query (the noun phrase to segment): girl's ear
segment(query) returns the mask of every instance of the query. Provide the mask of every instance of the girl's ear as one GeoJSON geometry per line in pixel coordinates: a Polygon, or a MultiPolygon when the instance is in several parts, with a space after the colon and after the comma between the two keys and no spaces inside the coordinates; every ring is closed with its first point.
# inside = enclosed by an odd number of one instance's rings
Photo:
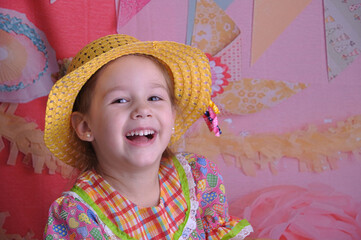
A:
{"type": "Polygon", "coordinates": [[[71,122],[72,126],[75,131],[77,135],[81,140],[90,142],[94,140],[91,130],[85,116],[82,113],[78,112],[73,112],[71,115],[71,122]]]}

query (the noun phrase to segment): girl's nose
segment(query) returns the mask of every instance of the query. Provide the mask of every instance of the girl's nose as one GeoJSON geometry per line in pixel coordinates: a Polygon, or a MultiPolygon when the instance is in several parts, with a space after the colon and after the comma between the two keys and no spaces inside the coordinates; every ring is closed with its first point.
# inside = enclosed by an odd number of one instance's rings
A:
{"type": "Polygon", "coordinates": [[[143,119],[148,117],[152,117],[151,111],[148,105],[144,103],[142,104],[137,104],[131,114],[131,118],[134,119],[143,119]]]}

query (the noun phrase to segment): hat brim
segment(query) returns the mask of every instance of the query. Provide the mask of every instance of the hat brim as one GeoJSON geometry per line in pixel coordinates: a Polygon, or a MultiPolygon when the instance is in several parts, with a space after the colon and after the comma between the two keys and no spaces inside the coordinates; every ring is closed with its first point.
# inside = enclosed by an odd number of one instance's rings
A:
{"type": "Polygon", "coordinates": [[[70,116],[72,112],[74,102],[81,88],[92,75],[103,66],[113,60],[126,55],[137,54],[141,54],[152,55],[167,65],[173,75],[174,81],[174,91],[181,114],[177,114],[175,122],[175,131],[171,138],[170,146],[176,142],[195,121],[203,115],[209,105],[211,93],[211,76],[208,59],[204,53],[200,50],[180,43],[164,41],[162,42],[152,42],[137,42],[114,48],[92,59],[66,75],[55,83],[49,95],[46,110],[44,141],[51,152],[59,159],[72,166],[76,166],[76,162],[82,157],[79,142],[75,140],[71,125],[70,116]]]}

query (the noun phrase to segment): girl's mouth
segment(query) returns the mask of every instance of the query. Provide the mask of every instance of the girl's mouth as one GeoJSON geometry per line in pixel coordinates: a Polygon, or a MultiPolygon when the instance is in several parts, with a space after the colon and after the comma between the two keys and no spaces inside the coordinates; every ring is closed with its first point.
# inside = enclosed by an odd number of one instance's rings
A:
{"type": "Polygon", "coordinates": [[[155,132],[156,131],[148,129],[150,130],[135,130],[130,132],[126,134],[126,138],[131,141],[134,142],[140,143],[144,143],[149,141],[153,139],[155,135],[155,132]]]}

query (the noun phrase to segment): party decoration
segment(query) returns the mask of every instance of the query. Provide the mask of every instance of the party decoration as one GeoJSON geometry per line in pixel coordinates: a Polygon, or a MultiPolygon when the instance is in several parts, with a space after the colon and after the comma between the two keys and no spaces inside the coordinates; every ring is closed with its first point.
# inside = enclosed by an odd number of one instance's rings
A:
{"type": "Polygon", "coordinates": [[[303,83],[294,83],[282,81],[259,79],[244,78],[243,80],[229,82],[228,85],[223,87],[223,93],[214,97],[213,100],[220,109],[220,112],[227,115],[232,114],[245,114],[254,113],[275,105],[304,89],[308,86],[303,83]]]}
{"type": "Polygon", "coordinates": [[[7,230],[3,228],[6,218],[10,216],[9,212],[0,212],[0,239],[3,240],[12,240],[16,239],[33,240],[38,240],[34,238],[33,238],[35,234],[31,231],[26,233],[26,235],[25,236],[21,236],[20,234],[7,233],[7,230]]]}
{"type": "Polygon", "coordinates": [[[209,54],[207,54],[210,64],[212,75],[212,96],[213,100],[220,109],[221,114],[226,115],[234,114],[234,115],[254,113],[275,105],[285,100],[295,94],[306,88],[308,84],[300,83],[295,83],[283,81],[260,79],[241,78],[241,39],[238,35],[235,40],[234,40],[213,57],[209,54]]]}
{"type": "Polygon", "coordinates": [[[214,0],[218,5],[220,7],[224,10],[226,10],[229,6],[234,0],[214,0]]]}
{"type": "Polygon", "coordinates": [[[22,152],[25,156],[23,160],[24,163],[32,163],[35,172],[40,174],[45,166],[49,169],[49,173],[52,174],[59,170],[64,177],[68,177],[72,174],[73,168],[58,160],[54,157],[46,147],[43,138],[43,133],[34,122],[27,122],[24,118],[14,115],[14,113],[17,107],[17,104],[10,104],[2,103],[0,106],[0,152],[4,147],[4,143],[1,137],[3,137],[9,141],[10,141],[10,151],[7,164],[11,165],[15,165],[18,153],[22,152]]]}
{"type": "Polygon", "coordinates": [[[16,11],[2,8],[0,8],[0,101],[5,102],[27,102],[39,97],[44,96],[48,94],[53,84],[51,74],[58,71],[58,66],[56,62],[56,57],[54,51],[48,42],[44,33],[35,26],[27,19],[25,15],[16,11]]]}
{"type": "Polygon", "coordinates": [[[269,187],[253,192],[238,199],[230,204],[230,213],[236,216],[249,219],[253,224],[255,232],[253,236],[258,239],[260,238],[273,239],[345,239],[356,240],[361,239],[361,223],[358,218],[361,214],[361,203],[349,196],[337,191],[330,186],[318,183],[308,185],[307,188],[293,185],[282,185],[269,187]]]}
{"type": "Polygon", "coordinates": [[[53,74],[52,73],[52,78],[56,81],[65,76],[68,68],[69,67],[72,60],[72,57],[68,58],[60,59],[56,62],[58,63],[59,71],[53,74]]]}
{"type": "Polygon", "coordinates": [[[252,41],[251,58],[251,64],[252,66],[267,49],[290,24],[303,10],[312,0],[296,0],[298,1],[290,0],[254,0],[253,21],[252,41]]]}
{"type": "MultiPolygon", "coordinates": [[[[241,72],[241,59],[242,54],[241,49],[241,35],[238,35],[232,42],[219,52],[213,57],[209,57],[211,66],[211,70],[213,71],[212,59],[216,61],[214,65],[223,69],[222,74],[223,72],[223,83],[220,85],[228,85],[228,82],[233,81],[238,81],[242,79],[241,72]]],[[[216,86],[220,84],[217,82],[213,81],[213,85],[216,86]]],[[[212,97],[214,97],[217,93],[213,92],[212,97]]],[[[215,70],[216,74],[220,71],[215,70]]],[[[220,91],[217,89],[213,90],[216,91],[220,91]]],[[[222,91],[218,93],[221,93],[224,91],[222,91]]],[[[213,73],[212,76],[213,78],[213,73]]]]}
{"type": "Polygon", "coordinates": [[[228,72],[228,66],[222,63],[220,57],[212,57],[211,55],[207,54],[206,54],[209,60],[210,68],[211,68],[212,82],[212,93],[211,97],[214,97],[219,94],[223,93],[224,90],[223,87],[229,84],[227,80],[231,77],[229,73],[228,72]]]}
{"type": "Polygon", "coordinates": [[[213,56],[214,55],[224,48],[231,42],[240,34],[240,30],[229,16],[212,0],[197,0],[196,6],[196,10],[194,22],[192,40],[191,45],[200,49],[209,54],[213,56]]]}
{"type": "Polygon", "coordinates": [[[28,56],[25,47],[18,41],[12,36],[6,32],[0,29],[0,43],[2,47],[1,50],[1,67],[2,71],[0,75],[0,83],[6,83],[10,79],[16,79],[21,77],[22,71],[26,64],[28,56]],[[9,57],[9,51],[13,55],[9,57]]]}
{"type": "Polygon", "coordinates": [[[117,32],[121,32],[120,28],[122,27],[135,15],[147,4],[151,1],[149,0],[115,0],[116,5],[117,17],[117,32]]]}
{"type": "Polygon", "coordinates": [[[277,163],[282,158],[291,158],[299,160],[299,171],[303,172],[307,171],[320,172],[338,168],[338,164],[339,160],[346,159],[350,157],[361,160],[361,115],[355,115],[343,121],[338,122],[335,126],[330,123],[326,124],[320,128],[327,130],[321,130],[313,125],[309,125],[306,129],[280,134],[275,133],[243,134],[242,133],[236,134],[231,130],[226,121],[221,124],[222,130],[222,137],[218,138],[210,135],[207,128],[197,125],[190,129],[181,143],[176,147],[177,151],[196,152],[205,155],[212,159],[217,159],[220,155],[227,164],[234,165],[243,170],[246,175],[255,176],[258,169],[270,169],[272,173],[277,174],[277,163]],[[202,141],[202,139],[207,139],[207,141],[202,141]]]}
{"type": "Polygon", "coordinates": [[[333,79],[338,75],[357,58],[361,55],[361,0],[346,1],[332,0],[324,0],[324,11],[326,38],[327,55],[328,75],[329,81],[333,79]]]}

